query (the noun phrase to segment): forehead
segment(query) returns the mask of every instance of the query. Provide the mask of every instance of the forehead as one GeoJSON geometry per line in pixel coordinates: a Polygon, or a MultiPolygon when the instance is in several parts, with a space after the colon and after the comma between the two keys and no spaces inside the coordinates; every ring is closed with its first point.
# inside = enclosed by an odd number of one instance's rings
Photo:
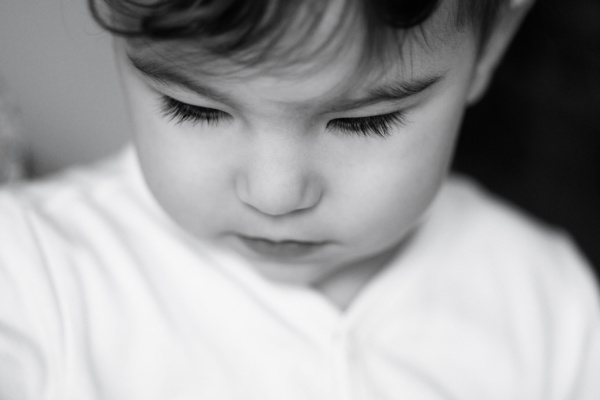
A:
{"type": "Polygon", "coordinates": [[[324,81],[332,84],[328,91],[347,91],[381,82],[407,81],[437,75],[450,68],[455,60],[460,48],[474,44],[473,33],[457,29],[454,19],[453,0],[445,0],[435,14],[422,26],[410,31],[388,31],[386,47],[380,53],[373,53],[368,47],[367,35],[363,26],[356,26],[356,19],[343,19],[343,9],[344,1],[331,1],[313,35],[294,37],[293,20],[286,36],[267,49],[254,49],[257,53],[248,53],[217,55],[210,51],[199,42],[192,40],[167,41],[129,40],[121,41],[128,57],[162,66],[193,79],[199,79],[219,82],[276,81],[282,90],[297,83],[322,85],[324,81]],[[255,57],[251,63],[248,57],[255,57]]]}

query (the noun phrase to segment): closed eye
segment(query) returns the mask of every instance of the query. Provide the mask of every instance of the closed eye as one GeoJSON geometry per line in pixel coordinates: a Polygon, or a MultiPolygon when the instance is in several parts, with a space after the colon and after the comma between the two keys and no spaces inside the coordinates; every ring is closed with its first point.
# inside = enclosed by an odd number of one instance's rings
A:
{"type": "Polygon", "coordinates": [[[327,125],[327,129],[334,129],[345,133],[363,136],[374,136],[384,138],[390,137],[393,128],[397,126],[406,124],[406,119],[403,111],[398,111],[392,113],[380,115],[352,118],[340,118],[329,121],[327,125]]]}
{"type": "Polygon", "coordinates": [[[224,120],[228,120],[232,118],[229,114],[219,110],[187,104],[166,96],[161,97],[161,112],[164,117],[179,124],[190,122],[194,124],[203,122],[215,126],[224,120]]]}
{"type": "MultiPolygon", "coordinates": [[[[403,111],[398,111],[392,113],[380,115],[351,118],[340,118],[332,120],[327,123],[327,128],[340,131],[344,133],[368,137],[373,136],[384,138],[389,137],[394,127],[405,124],[406,120],[403,111]]],[[[210,108],[184,103],[168,96],[162,96],[160,108],[162,115],[166,118],[179,124],[189,122],[194,124],[203,123],[214,126],[218,125],[220,122],[233,119],[230,115],[222,111],[210,108]]]]}

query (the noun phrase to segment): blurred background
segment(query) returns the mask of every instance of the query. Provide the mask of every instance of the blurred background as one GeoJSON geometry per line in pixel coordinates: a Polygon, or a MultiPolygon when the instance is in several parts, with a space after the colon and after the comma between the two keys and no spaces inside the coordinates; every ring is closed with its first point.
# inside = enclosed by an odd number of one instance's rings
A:
{"type": "Polygon", "coordinates": [[[127,124],[112,58],[110,37],[97,26],[88,14],[87,0],[0,0],[0,94],[17,109],[19,114],[13,122],[27,141],[31,155],[30,171],[37,176],[52,172],[71,164],[89,161],[116,149],[126,140],[127,124]]]}
{"type": "Polygon", "coordinates": [[[455,158],[455,169],[468,173],[498,194],[550,224],[561,226],[571,233],[592,263],[598,277],[600,264],[600,0],[538,0],[499,69],[489,91],[483,100],[468,111],[455,158]]]}
{"type": "MultiPolygon", "coordinates": [[[[570,232],[598,272],[600,265],[600,0],[538,0],[500,69],[488,95],[468,112],[453,168],[475,177],[487,187],[546,222],[563,227],[570,232]]],[[[73,164],[91,161],[118,149],[127,139],[127,122],[110,47],[110,38],[89,17],[85,0],[0,0],[0,164],[12,162],[7,154],[28,154],[27,170],[11,170],[12,177],[25,174],[39,177],[73,164]]]]}

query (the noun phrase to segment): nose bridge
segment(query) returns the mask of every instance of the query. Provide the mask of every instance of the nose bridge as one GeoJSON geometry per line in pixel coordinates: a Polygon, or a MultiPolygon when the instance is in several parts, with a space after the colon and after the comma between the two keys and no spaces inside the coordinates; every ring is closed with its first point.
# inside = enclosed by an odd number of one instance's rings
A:
{"type": "Polygon", "coordinates": [[[236,190],[241,201],[265,214],[276,216],[288,214],[293,212],[310,208],[317,204],[321,196],[321,190],[317,176],[313,173],[310,163],[309,151],[305,142],[298,136],[287,136],[283,134],[257,135],[247,151],[247,159],[243,169],[237,178],[236,185],[236,190]]]}

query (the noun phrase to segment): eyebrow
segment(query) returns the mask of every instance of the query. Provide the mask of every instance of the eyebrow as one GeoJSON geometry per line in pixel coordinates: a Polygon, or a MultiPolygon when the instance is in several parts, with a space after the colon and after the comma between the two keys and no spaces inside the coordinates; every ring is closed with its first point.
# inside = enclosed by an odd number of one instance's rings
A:
{"type": "Polygon", "coordinates": [[[445,73],[442,73],[408,81],[395,81],[379,86],[367,91],[367,95],[358,99],[350,99],[338,102],[331,109],[331,111],[341,111],[355,109],[382,102],[400,101],[416,95],[425,91],[445,78],[445,73]]]}
{"type": "MultiPolygon", "coordinates": [[[[405,81],[397,81],[379,86],[367,91],[366,96],[356,99],[347,99],[333,102],[327,112],[337,112],[355,109],[382,102],[399,101],[416,95],[425,91],[440,81],[445,77],[445,73],[440,73],[422,78],[405,81]]],[[[166,85],[174,85],[184,90],[193,92],[199,95],[217,102],[232,106],[236,104],[227,95],[207,86],[203,85],[180,72],[176,68],[148,58],[137,57],[127,54],[128,59],[135,69],[156,83],[166,85]]]]}

